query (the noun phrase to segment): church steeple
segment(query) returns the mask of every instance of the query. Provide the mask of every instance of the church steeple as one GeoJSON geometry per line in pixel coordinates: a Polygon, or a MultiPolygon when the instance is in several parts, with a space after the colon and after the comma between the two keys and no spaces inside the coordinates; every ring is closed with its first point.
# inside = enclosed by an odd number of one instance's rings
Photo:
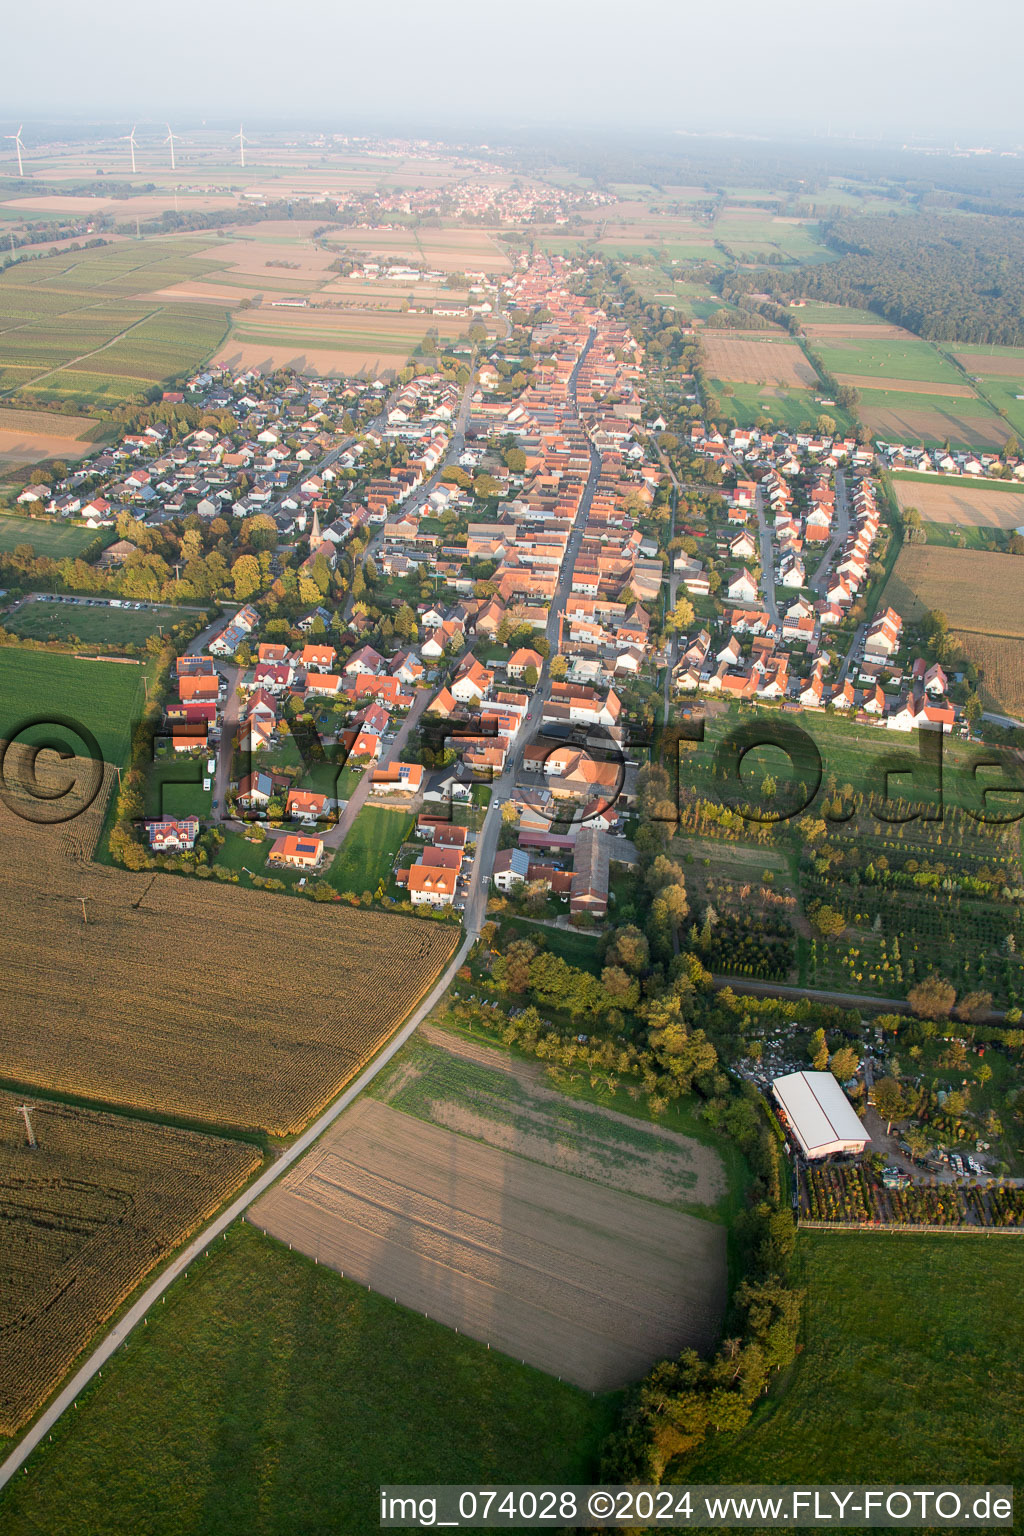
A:
{"type": "Polygon", "coordinates": [[[314,508],[312,523],[310,528],[309,545],[311,551],[316,551],[323,541],[318,515],[318,511],[314,508]]]}

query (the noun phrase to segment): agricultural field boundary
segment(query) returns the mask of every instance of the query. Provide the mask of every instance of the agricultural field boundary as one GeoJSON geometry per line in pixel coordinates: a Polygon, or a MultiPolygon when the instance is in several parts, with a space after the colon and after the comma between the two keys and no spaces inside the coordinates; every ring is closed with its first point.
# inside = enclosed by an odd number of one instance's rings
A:
{"type": "Polygon", "coordinates": [[[12,388],[0,393],[0,399],[10,397],[41,382],[66,369],[72,369],[82,362],[108,349],[135,329],[163,312],[163,306],[134,321],[99,347],[47,369],[31,378],[21,381],[12,388]]]}
{"type": "Polygon", "coordinates": [[[66,1411],[73,1407],[78,1397],[172,1285],[198,1257],[260,1198],[310,1149],[404,1045],[448,989],[476,941],[477,934],[469,932],[442,975],[403,1026],[388,1041],[378,1055],[298,1139],[282,1155],[175,1257],[120,1319],[0,1466],[0,1490],[12,1479],[66,1411]]]}
{"type": "Polygon", "coordinates": [[[920,1223],[906,1224],[884,1223],[869,1224],[841,1222],[829,1222],[800,1217],[796,1220],[798,1228],[817,1232],[860,1233],[867,1235],[882,1233],[890,1234],[941,1235],[975,1237],[1024,1236],[1024,1227],[987,1227],[964,1224],[948,1226],[931,1225],[920,1223]]]}

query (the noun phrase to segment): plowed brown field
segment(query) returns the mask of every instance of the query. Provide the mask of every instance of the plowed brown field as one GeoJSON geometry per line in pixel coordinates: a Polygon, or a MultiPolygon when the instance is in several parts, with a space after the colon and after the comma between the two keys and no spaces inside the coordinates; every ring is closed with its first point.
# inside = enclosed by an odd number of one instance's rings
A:
{"type": "Polygon", "coordinates": [[[995,377],[1024,378],[1024,350],[1018,356],[994,355],[975,352],[960,352],[955,354],[957,359],[968,372],[983,377],[995,377]]]}
{"type": "Polygon", "coordinates": [[[352,1107],[309,1155],[252,1210],[252,1222],[374,1289],[513,1356],[593,1391],[613,1389],[641,1376],[653,1362],[692,1346],[706,1351],[717,1339],[726,1295],[725,1228],[526,1160],[364,1099],[352,1107]]]}
{"type": "Polygon", "coordinates": [[[702,345],[707,361],[707,370],[713,377],[728,381],[802,388],[818,383],[815,371],[796,343],[782,340],[762,341],[705,331],[702,335],[702,345]]]}
{"type": "Polygon", "coordinates": [[[1011,529],[1024,524],[1024,494],[974,484],[967,479],[960,485],[896,480],[893,483],[900,509],[910,506],[918,509],[924,522],[965,527],[984,527],[1011,529]]]}

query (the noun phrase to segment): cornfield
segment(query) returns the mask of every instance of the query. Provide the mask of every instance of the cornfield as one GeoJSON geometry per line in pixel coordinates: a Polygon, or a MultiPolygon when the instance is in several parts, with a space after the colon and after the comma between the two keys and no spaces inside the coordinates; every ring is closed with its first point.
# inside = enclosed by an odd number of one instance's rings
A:
{"type": "Polygon", "coordinates": [[[31,1148],[19,1107],[25,1099],[0,1093],[0,1433],[15,1433],[56,1387],[93,1334],[156,1264],[198,1227],[261,1164],[258,1149],[244,1143],[53,1103],[37,1103],[29,1113],[36,1146],[31,1148]]]}
{"type": "Polygon", "coordinates": [[[5,895],[0,961],[5,980],[0,1010],[0,1060],[8,1080],[220,1126],[252,1128],[283,1136],[297,1132],[360,1070],[429,988],[456,947],[460,933],[454,926],[206,883],[169,874],[131,873],[91,862],[107,796],[101,792],[85,813],[62,825],[36,826],[0,807],[5,895]]]}

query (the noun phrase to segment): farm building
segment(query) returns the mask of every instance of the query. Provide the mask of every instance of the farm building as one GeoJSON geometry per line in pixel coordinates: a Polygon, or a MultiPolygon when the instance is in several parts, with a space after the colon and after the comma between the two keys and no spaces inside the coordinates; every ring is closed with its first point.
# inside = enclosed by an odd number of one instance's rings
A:
{"type": "Polygon", "coordinates": [[[791,1131],[805,1156],[814,1159],[837,1153],[862,1153],[870,1138],[837,1080],[828,1071],[806,1071],[789,1074],[772,1082],[772,1092],[791,1131]]]}

